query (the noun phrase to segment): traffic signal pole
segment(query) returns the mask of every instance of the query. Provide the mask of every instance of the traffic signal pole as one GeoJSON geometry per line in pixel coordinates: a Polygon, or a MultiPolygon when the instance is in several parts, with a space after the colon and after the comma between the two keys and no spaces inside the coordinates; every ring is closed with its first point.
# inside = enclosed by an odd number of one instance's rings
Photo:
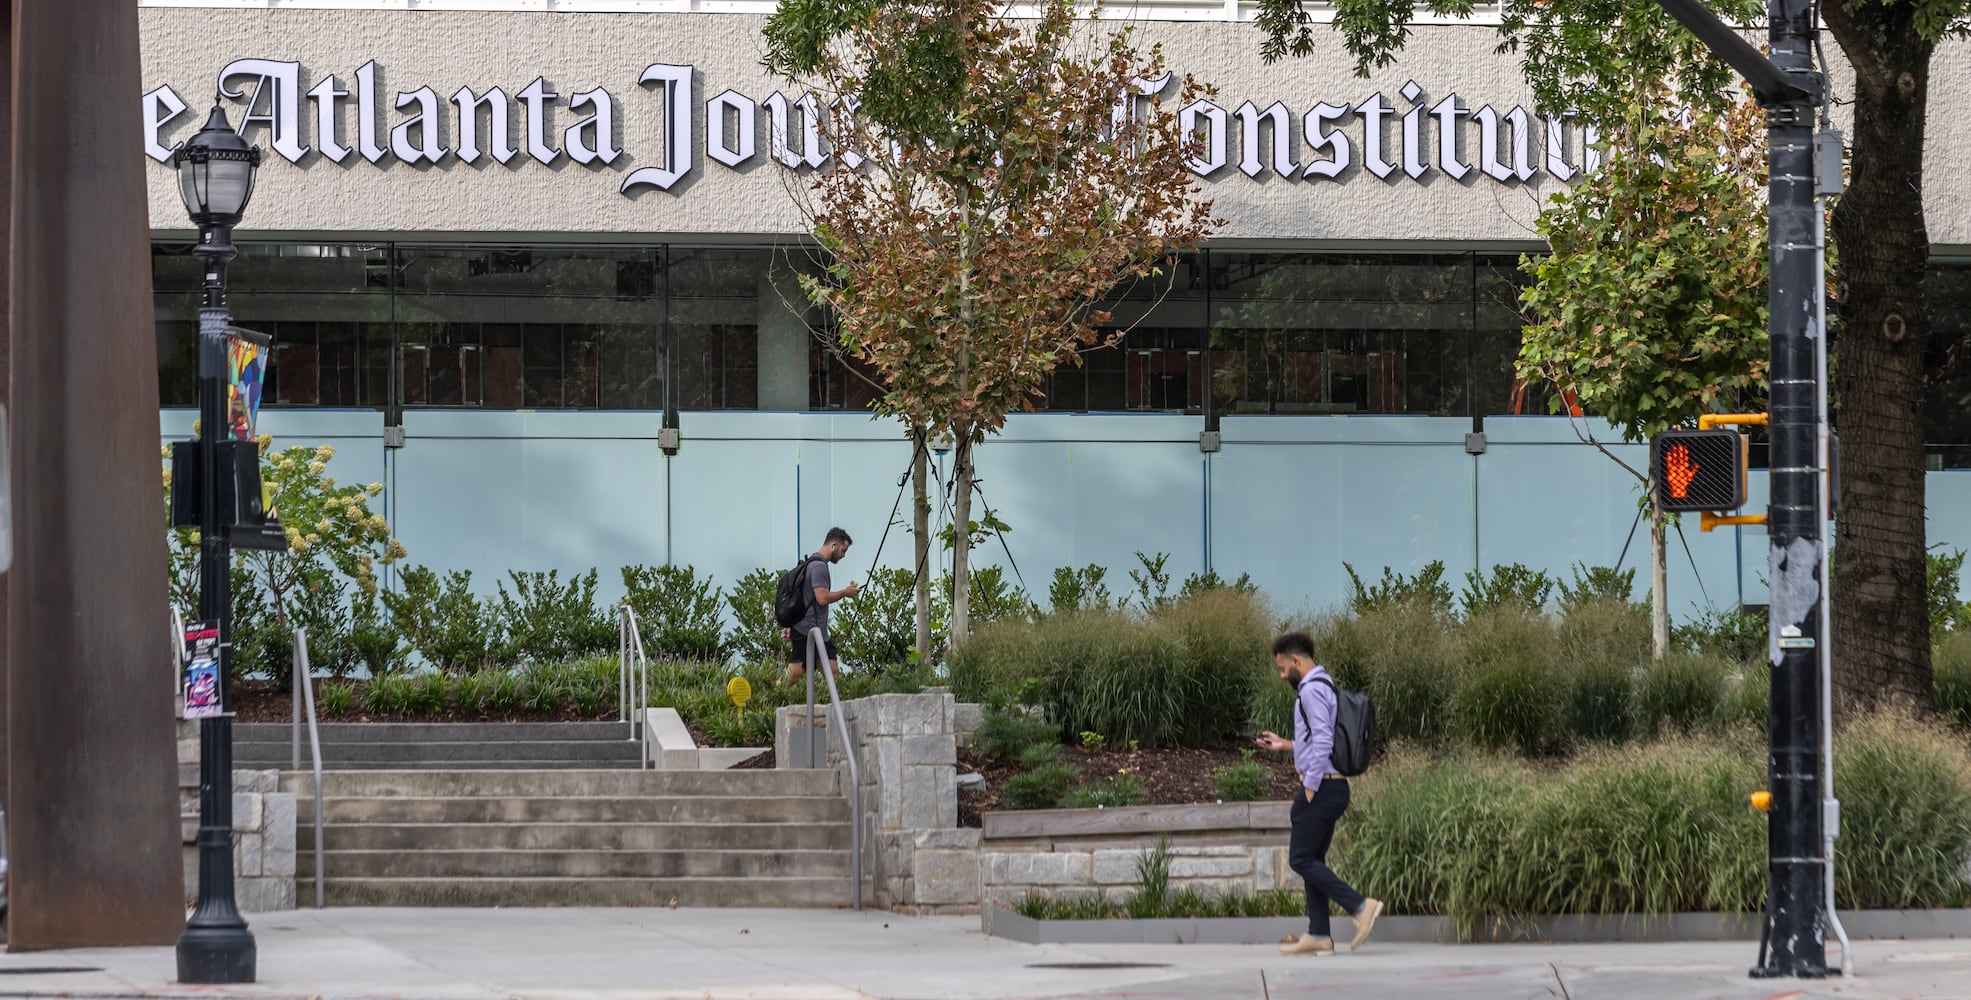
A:
{"type": "Polygon", "coordinates": [[[1810,48],[1816,29],[1810,0],[1769,0],[1770,60],[1695,0],[1658,0],[1661,6],[1750,82],[1767,118],[1769,147],[1770,363],[1770,504],[1768,514],[1770,609],[1769,661],[1771,668],[1769,739],[1770,810],[1768,914],[1771,949],[1767,963],[1753,970],[1754,977],[1820,978],[1826,976],[1826,881],[1829,871],[1822,784],[1824,724],[1820,667],[1825,639],[1822,619],[1825,591],[1823,477],[1819,406],[1822,388],[1819,358],[1824,339],[1812,113],[1824,98],[1824,79],[1815,69],[1810,48]]]}

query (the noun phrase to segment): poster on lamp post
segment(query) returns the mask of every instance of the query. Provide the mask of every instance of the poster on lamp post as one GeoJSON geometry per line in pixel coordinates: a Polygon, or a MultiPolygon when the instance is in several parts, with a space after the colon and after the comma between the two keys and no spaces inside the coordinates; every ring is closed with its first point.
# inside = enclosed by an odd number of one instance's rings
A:
{"type": "Polygon", "coordinates": [[[184,637],[186,654],[183,683],[183,717],[188,720],[216,717],[223,714],[219,685],[219,631],[215,622],[195,622],[186,624],[184,637]]]}

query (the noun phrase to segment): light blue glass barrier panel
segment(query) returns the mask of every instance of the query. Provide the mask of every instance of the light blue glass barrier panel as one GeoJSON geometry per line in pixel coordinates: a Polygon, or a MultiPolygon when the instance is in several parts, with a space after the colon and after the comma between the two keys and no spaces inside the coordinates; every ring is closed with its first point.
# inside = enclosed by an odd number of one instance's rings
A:
{"type": "MultiPolygon", "coordinates": [[[[1925,479],[1926,525],[1927,543],[1943,553],[1959,549],[1971,552],[1971,470],[1943,470],[1928,472],[1925,479]]],[[[1769,549],[1768,535],[1762,526],[1749,526],[1741,529],[1741,576],[1745,603],[1766,604],[1769,549]]],[[[1752,496],[1745,510],[1749,513],[1763,512],[1769,500],[1769,479],[1765,470],[1753,470],[1749,492],[1752,496]]],[[[1971,574],[1960,580],[1960,599],[1971,599],[1971,574]]]]}
{"type": "MultiPolygon", "coordinates": [[[[269,409],[260,412],[257,430],[272,437],[273,449],[328,444],[337,450],[331,462],[331,474],[342,484],[365,484],[386,481],[382,412],[364,409],[269,409]]],[[[160,411],[160,437],[162,445],[191,438],[198,415],[195,409],[164,409],[160,411]]]]}
{"type": "MultiPolygon", "coordinates": [[[[264,409],[259,416],[257,430],[272,437],[272,448],[279,450],[297,446],[315,447],[326,444],[335,449],[327,470],[339,485],[385,484],[385,493],[370,502],[371,511],[389,514],[390,493],[386,451],[383,444],[383,413],[372,410],[344,409],[264,409]]],[[[190,438],[197,419],[196,409],[165,409],[160,411],[160,436],[162,445],[190,438]]]]}
{"type": "MultiPolygon", "coordinates": [[[[1729,529],[1735,533],[1739,556],[1739,589],[1741,604],[1762,605],[1768,602],[1769,595],[1767,586],[1769,554],[1769,537],[1763,525],[1748,525],[1729,529]]],[[[1739,513],[1760,514],[1765,512],[1770,501],[1770,476],[1766,469],[1755,469],[1749,475],[1747,504],[1739,513]]],[[[1728,530],[1720,527],[1716,533],[1722,534],[1728,530]]]]}
{"type": "MultiPolygon", "coordinates": [[[[1937,551],[1946,552],[1960,549],[1971,552],[1971,470],[1957,469],[1930,472],[1926,474],[1927,541],[1930,545],[1943,547],[1937,551]]],[[[1959,600],[1971,600],[1971,571],[1960,576],[1959,600]]]]}
{"type": "Polygon", "coordinates": [[[663,414],[654,412],[476,412],[432,410],[404,413],[405,445],[395,456],[396,531],[409,550],[408,563],[440,570],[471,570],[475,591],[490,594],[509,570],[578,572],[599,569],[599,596],[612,601],[622,593],[620,566],[663,563],[666,555],[666,471],[657,438],[663,414]]]}
{"type": "Polygon", "coordinates": [[[1247,572],[1283,615],[1325,611],[1344,605],[1351,590],[1344,562],[1368,581],[1380,579],[1384,566],[1409,575],[1435,560],[1443,560],[1448,578],[1459,579],[1474,563],[1473,459],[1463,450],[1469,419],[1365,416],[1252,416],[1221,419],[1222,450],[1210,460],[1212,563],[1219,575],[1232,578],[1247,572]]]}
{"type": "MultiPolygon", "coordinates": [[[[976,463],[984,497],[1009,527],[1003,551],[998,538],[989,538],[977,551],[979,564],[1007,566],[1008,549],[1034,600],[1044,605],[1054,569],[1095,564],[1108,568],[1104,583],[1116,597],[1133,589],[1128,571],[1141,567],[1135,553],[1169,554],[1165,568],[1173,595],[1186,576],[1205,570],[1203,459],[1198,449],[1199,417],[1163,414],[1013,414],[1003,431],[978,446],[976,463]]],[[[1017,583],[1010,566],[1005,575],[1008,583],[1017,583]]]]}
{"type": "MultiPolygon", "coordinates": [[[[1487,417],[1487,451],[1478,462],[1479,563],[1485,568],[1517,562],[1563,580],[1572,579],[1572,565],[1614,565],[1621,556],[1621,568],[1636,568],[1636,598],[1646,595],[1650,575],[1648,523],[1636,521],[1642,482],[1592,445],[1583,443],[1566,417],[1487,417]],[[1633,526],[1634,535],[1625,558],[1621,552],[1633,526]]],[[[1682,539],[1672,526],[1667,543],[1669,608],[1673,619],[1686,619],[1710,607],[1730,608],[1738,600],[1741,575],[1739,543],[1732,531],[1700,532],[1694,515],[1683,518],[1682,539]]],[[[1647,446],[1622,444],[1619,432],[1598,421],[1592,427],[1595,438],[1635,471],[1647,472],[1647,446]]]]}
{"type": "Polygon", "coordinates": [[[900,424],[857,414],[809,414],[766,412],[692,412],[679,415],[683,449],[673,461],[672,530],[674,561],[707,573],[723,588],[757,568],[789,569],[801,555],[819,548],[829,527],[840,526],[856,540],[850,555],[833,572],[838,583],[865,582],[882,541],[881,564],[887,567],[908,567],[911,562],[908,497],[897,516],[905,522],[883,542],[884,522],[896,497],[896,478],[908,470],[910,447],[900,424]]]}

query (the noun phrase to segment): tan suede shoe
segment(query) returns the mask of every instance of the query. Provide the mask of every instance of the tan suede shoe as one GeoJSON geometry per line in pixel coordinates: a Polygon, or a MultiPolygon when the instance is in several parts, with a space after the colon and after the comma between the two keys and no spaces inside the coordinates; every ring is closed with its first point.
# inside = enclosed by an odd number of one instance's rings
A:
{"type": "Polygon", "coordinates": [[[1310,934],[1302,934],[1293,943],[1282,945],[1279,950],[1282,955],[1306,954],[1318,955],[1331,955],[1335,953],[1335,947],[1331,937],[1316,937],[1310,934]]]}
{"type": "Polygon", "coordinates": [[[1383,902],[1369,897],[1354,916],[1355,934],[1351,943],[1351,950],[1358,950],[1367,940],[1377,918],[1383,910],[1383,902]]]}

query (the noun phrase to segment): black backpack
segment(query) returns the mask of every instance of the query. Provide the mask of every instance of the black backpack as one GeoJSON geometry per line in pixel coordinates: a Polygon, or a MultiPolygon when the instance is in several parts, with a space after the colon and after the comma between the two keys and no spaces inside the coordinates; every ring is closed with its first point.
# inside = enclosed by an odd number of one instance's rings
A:
{"type": "MultiPolygon", "coordinates": [[[[1335,772],[1345,777],[1359,776],[1367,771],[1373,751],[1375,739],[1375,713],[1372,699],[1366,692],[1340,689],[1328,676],[1318,676],[1311,679],[1327,684],[1336,693],[1337,701],[1331,759],[1335,772]]],[[[1296,708],[1302,705],[1296,698],[1296,708]]],[[[1305,722],[1304,709],[1300,709],[1305,722]]]]}
{"type": "Polygon", "coordinates": [[[811,562],[822,557],[818,555],[810,555],[803,558],[798,565],[782,576],[777,586],[774,605],[774,613],[777,623],[784,628],[792,628],[804,618],[812,601],[811,588],[807,586],[808,567],[811,562]]]}

